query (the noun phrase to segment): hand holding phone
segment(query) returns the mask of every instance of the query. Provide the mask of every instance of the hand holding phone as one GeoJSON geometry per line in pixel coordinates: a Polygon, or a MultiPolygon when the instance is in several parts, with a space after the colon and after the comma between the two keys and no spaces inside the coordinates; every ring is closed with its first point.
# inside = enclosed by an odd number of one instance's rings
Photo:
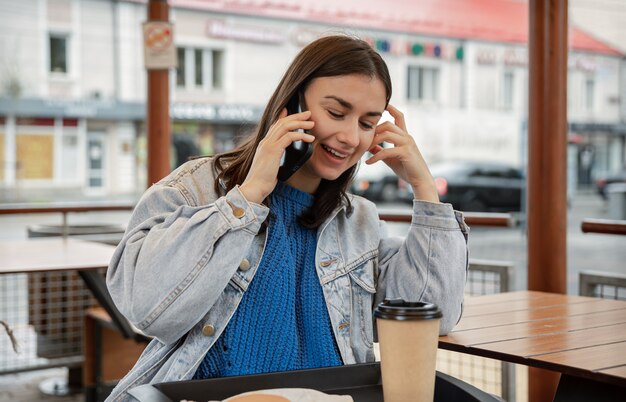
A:
{"type": "MultiPolygon", "coordinates": [[[[249,170],[244,181],[240,185],[240,191],[250,202],[261,203],[273,190],[279,180],[286,180],[300,167],[307,161],[312,152],[312,147],[306,144],[315,140],[314,136],[306,132],[314,127],[314,121],[309,120],[311,113],[306,111],[292,116],[288,115],[287,107],[280,112],[277,120],[269,128],[264,138],[260,142],[257,148],[249,170]],[[302,142],[304,146],[293,145],[297,142],[302,142]]],[[[294,110],[297,111],[297,103],[294,110]]]]}
{"type": "MultiPolygon", "coordinates": [[[[302,167],[311,156],[313,149],[313,144],[298,140],[293,142],[286,148],[280,163],[280,166],[277,177],[281,181],[285,181],[295,173],[298,169],[302,167]]],[[[296,94],[287,104],[287,111],[288,115],[302,112],[300,94],[296,94]]],[[[302,130],[298,130],[305,132],[309,132],[302,130]]]]}

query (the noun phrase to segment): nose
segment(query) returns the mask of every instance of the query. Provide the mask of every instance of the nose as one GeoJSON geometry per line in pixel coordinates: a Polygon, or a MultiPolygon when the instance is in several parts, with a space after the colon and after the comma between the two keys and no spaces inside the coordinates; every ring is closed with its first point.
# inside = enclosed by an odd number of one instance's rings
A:
{"type": "Polygon", "coordinates": [[[359,143],[359,124],[358,120],[354,122],[348,119],[337,135],[338,141],[347,146],[351,148],[356,148],[359,143]]]}

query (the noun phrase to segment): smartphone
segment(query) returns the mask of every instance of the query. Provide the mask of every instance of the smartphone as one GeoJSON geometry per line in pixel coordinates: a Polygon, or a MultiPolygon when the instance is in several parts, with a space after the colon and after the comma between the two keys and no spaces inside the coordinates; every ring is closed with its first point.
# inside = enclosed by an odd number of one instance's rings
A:
{"type": "MultiPolygon", "coordinates": [[[[299,169],[303,166],[306,161],[310,158],[313,150],[313,144],[299,140],[293,142],[286,148],[280,163],[280,167],[278,173],[278,180],[285,181],[299,169]]],[[[296,113],[302,112],[301,102],[299,94],[296,94],[288,103],[286,107],[289,115],[296,113]]],[[[306,132],[305,130],[299,130],[298,131],[306,132]]]]}

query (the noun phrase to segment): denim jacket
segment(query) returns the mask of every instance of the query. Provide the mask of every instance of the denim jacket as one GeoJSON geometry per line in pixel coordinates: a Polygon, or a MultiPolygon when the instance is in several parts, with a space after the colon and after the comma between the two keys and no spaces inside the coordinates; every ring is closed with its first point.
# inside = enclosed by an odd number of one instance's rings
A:
{"type": "MultiPolygon", "coordinates": [[[[108,288],[117,307],[135,326],[153,339],[130,372],[120,382],[108,400],[123,401],[128,399],[127,390],[141,384],[191,379],[206,354],[225,328],[254,277],[264,252],[266,232],[259,229],[269,213],[268,207],[247,201],[237,186],[225,194],[216,194],[213,185],[215,175],[212,158],[204,158],[188,162],[147,190],[134,210],[124,237],[113,255],[107,274],[108,288]]],[[[374,336],[373,307],[386,298],[402,298],[413,301],[427,301],[437,304],[442,311],[441,334],[447,333],[460,320],[468,259],[467,246],[468,230],[461,213],[453,211],[451,205],[414,201],[412,222],[405,238],[389,237],[374,204],[360,197],[351,195],[352,211],[344,206],[338,207],[317,230],[316,269],[322,287],[335,338],[344,364],[371,362],[375,359],[373,348],[374,336]]]]}

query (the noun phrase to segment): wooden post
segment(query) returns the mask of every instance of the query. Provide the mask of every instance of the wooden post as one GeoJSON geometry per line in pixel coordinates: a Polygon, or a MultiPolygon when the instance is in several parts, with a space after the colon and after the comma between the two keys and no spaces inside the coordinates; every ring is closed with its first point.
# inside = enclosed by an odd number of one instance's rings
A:
{"type": "MultiPolygon", "coordinates": [[[[567,85],[568,23],[568,0],[529,0],[529,158],[528,177],[528,289],[565,294],[567,289],[566,273],[567,173],[567,85]]],[[[552,401],[555,393],[559,378],[558,373],[537,369],[529,369],[529,398],[530,402],[552,401]]]]}
{"type": "MultiPolygon", "coordinates": [[[[171,140],[169,110],[169,69],[150,69],[147,71],[148,77],[147,110],[147,137],[148,153],[147,157],[148,171],[148,187],[170,173],[170,146],[171,140]]],[[[148,21],[169,21],[169,6],[166,0],[149,0],[148,7],[148,21]]]]}

